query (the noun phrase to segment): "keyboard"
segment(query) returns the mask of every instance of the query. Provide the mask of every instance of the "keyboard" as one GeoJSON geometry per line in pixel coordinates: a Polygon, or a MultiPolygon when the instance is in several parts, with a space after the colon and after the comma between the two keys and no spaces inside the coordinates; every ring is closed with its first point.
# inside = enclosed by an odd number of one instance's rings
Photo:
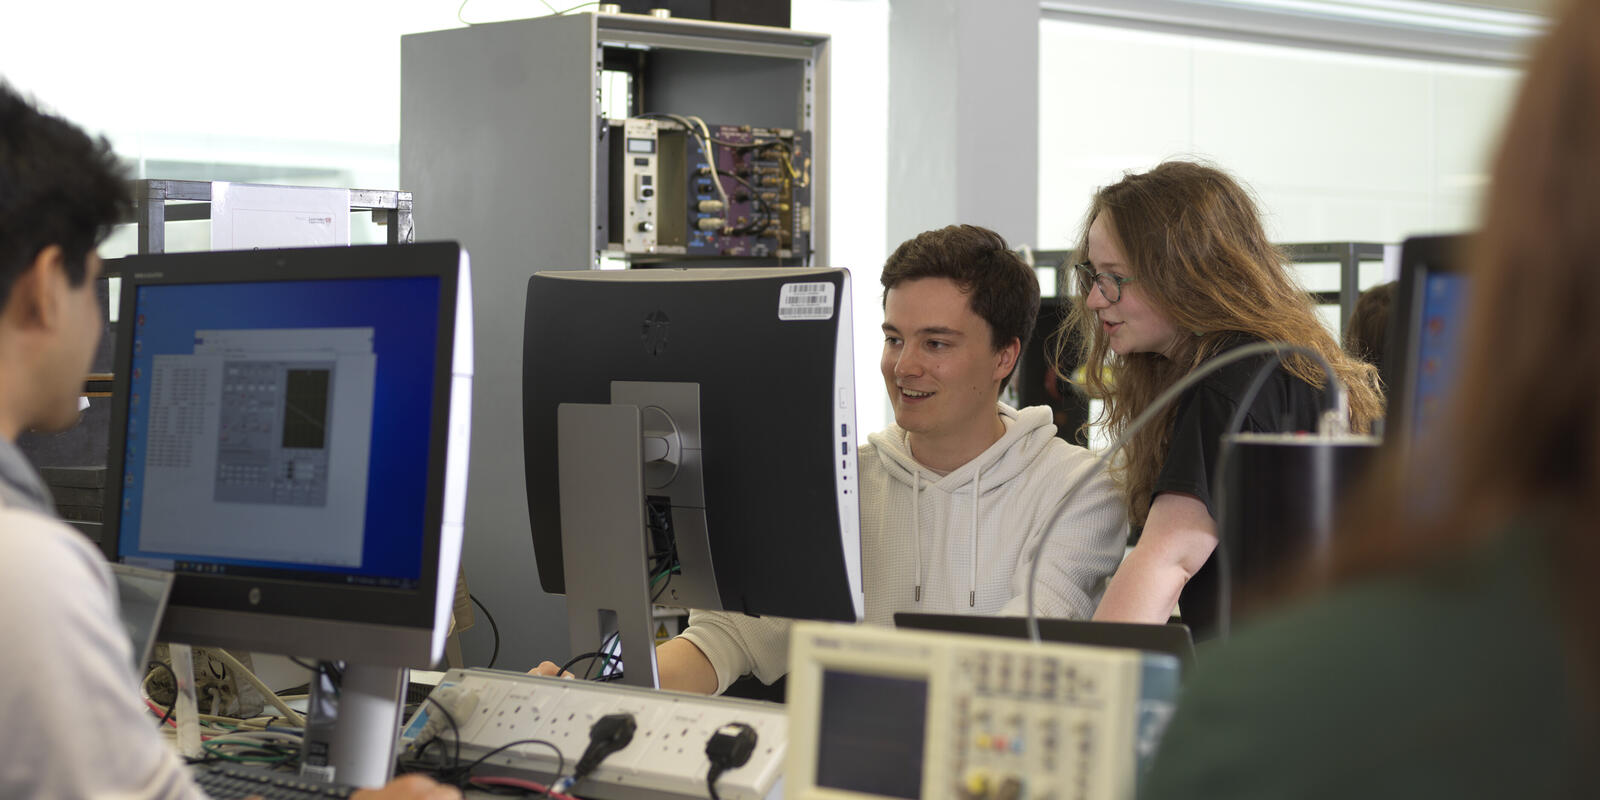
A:
{"type": "Polygon", "coordinates": [[[294,773],[273,770],[261,767],[219,762],[194,765],[191,770],[194,780],[205,793],[216,800],[228,800],[258,796],[271,800],[307,800],[311,798],[347,798],[355,791],[356,787],[305,778],[294,773]]]}

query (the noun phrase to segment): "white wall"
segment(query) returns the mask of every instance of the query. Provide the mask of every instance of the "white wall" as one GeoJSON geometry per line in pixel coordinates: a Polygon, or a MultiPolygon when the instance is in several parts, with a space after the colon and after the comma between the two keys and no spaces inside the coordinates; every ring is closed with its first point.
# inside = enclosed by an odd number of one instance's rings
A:
{"type": "Polygon", "coordinates": [[[119,152],[136,161],[163,160],[326,167],[389,187],[394,180],[399,98],[399,34],[456,25],[453,4],[415,0],[391,2],[315,2],[296,0],[257,4],[177,0],[132,3],[109,0],[79,0],[75,2],[11,4],[0,27],[0,74],[83,126],[109,134],[119,152]]]}
{"type": "Polygon", "coordinates": [[[1519,76],[1517,70],[1348,54],[1117,28],[1047,18],[1041,26],[1041,155],[1040,247],[1072,247],[1091,193],[1129,171],[1145,170],[1166,158],[1192,156],[1210,159],[1253,187],[1266,214],[1270,235],[1278,242],[1347,241],[1398,242],[1409,234],[1467,229],[1474,225],[1489,155],[1519,76]]]}

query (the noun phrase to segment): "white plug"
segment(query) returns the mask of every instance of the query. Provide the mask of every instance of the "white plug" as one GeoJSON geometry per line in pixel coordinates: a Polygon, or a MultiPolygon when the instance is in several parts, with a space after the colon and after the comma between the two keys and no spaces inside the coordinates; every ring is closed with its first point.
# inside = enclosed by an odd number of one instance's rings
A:
{"type": "MultiPolygon", "coordinates": [[[[456,725],[462,725],[477,708],[479,701],[478,694],[458,684],[440,685],[431,692],[423,710],[427,715],[427,720],[414,739],[413,746],[425,744],[440,735],[454,721],[456,725]]],[[[460,737],[460,730],[450,730],[452,737],[460,737]]]]}
{"type": "Polygon", "coordinates": [[[1334,407],[1324,412],[1321,418],[1319,426],[1319,434],[1324,438],[1342,437],[1350,432],[1349,425],[1349,396],[1343,385],[1335,380],[1330,383],[1329,391],[1333,392],[1334,400],[1334,407]]]}

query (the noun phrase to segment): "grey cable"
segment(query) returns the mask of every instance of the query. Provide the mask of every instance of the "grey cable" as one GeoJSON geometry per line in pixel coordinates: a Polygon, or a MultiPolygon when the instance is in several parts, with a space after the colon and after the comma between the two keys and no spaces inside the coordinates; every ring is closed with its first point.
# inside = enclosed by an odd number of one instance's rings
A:
{"type": "Polygon", "coordinates": [[[277,694],[236,658],[225,650],[218,648],[210,650],[222,660],[239,676],[244,678],[257,689],[267,703],[275,707],[292,726],[304,728],[306,724],[305,718],[282,701],[277,694]]]}

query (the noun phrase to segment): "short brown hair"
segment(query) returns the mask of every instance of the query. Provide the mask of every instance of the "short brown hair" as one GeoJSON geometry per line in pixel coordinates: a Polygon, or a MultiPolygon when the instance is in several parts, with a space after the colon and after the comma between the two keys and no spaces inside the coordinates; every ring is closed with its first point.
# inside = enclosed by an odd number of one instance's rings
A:
{"type": "MultiPolygon", "coordinates": [[[[971,309],[989,325],[994,350],[1002,350],[1014,337],[1026,348],[1036,323],[1040,302],[1040,288],[1037,275],[997,232],[973,225],[953,225],[941,229],[924,232],[901,244],[885,262],[881,277],[885,303],[888,291],[903,282],[929,278],[945,278],[954,282],[967,296],[971,309]]],[[[1001,383],[1002,390],[1010,379],[1009,375],[1001,383]]]]}

